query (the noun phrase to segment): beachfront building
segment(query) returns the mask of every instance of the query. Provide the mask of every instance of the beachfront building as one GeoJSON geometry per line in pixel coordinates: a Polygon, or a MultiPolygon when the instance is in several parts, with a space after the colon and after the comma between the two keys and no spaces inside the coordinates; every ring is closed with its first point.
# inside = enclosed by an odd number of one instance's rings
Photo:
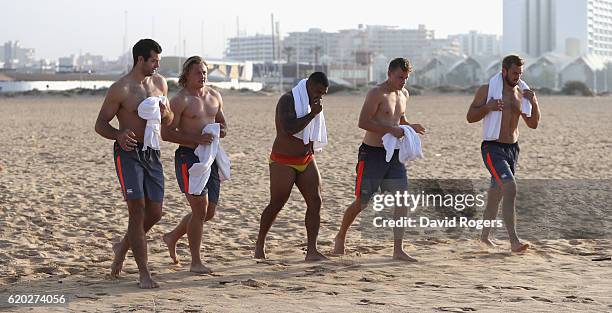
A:
{"type": "Polygon", "coordinates": [[[512,53],[527,54],[536,58],[548,52],[562,53],[572,57],[591,54],[612,62],[612,0],[503,0],[503,40],[502,49],[504,53],[512,53]]]}
{"type": "Polygon", "coordinates": [[[599,92],[610,91],[609,71],[611,67],[610,63],[605,64],[603,58],[591,55],[589,56],[580,56],[570,61],[561,68],[559,75],[560,86],[562,86],[569,81],[580,81],[584,83],[595,92],[599,92]]]}
{"type": "Polygon", "coordinates": [[[330,45],[329,41],[331,37],[329,33],[317,28],[312,28],[305,32],[291,32],[282,40],[282,46],[285,54],[291,53],[291,59],[297,63],[303,63],[318,65],[329,59],[324,57],[329,55],[329,51],[330,45]]]}
{"type": "Polygon", "coordinates": [[[66,57],[60,57],[58,60],[58,67],[57,72],[60,73],[68,73],[77,72],[77,58],[73,55],[66,57]]]}
{"type": "Polygon", "coordinates": [[[471,56],[478,55],[497,56],[501,54],[501,45],[500,36],[493,34],[483,34],[476,31],[471,31],[466,34],[461,34],[449,35],[447,39],[453,39],[458,41],[460,53],[471,56]]]}
{"type": "Polygon", "coordinates": [[[274,60],[274,52],[275,38],[271,35],[257,34],[253,36],[242,36],[232,37],[228,39],[228,44],[224,54],[225,59],[237,61],[261,61],[265,62],[274,60]]]}
{"type": "Polygon", "coordinates": [[[524,67],[523,79],[529,84],[531,88],[535,88],[537,89],[541,88],[560,89],[562,86],[559,80],[559,74],[562,68],[571,61],[571,58],[564,54],[549,52],[534,60],[527,62],[524,67]]]}
{"type": "Polygon", "coordinates": [[[464,59],[464,56],[452,54],[443,54],[441,55],[432,57],[424,66],[416,68],[411,77],[415,79],[411,83],[429,87],[435,87],[449,84],[446,79],[446,75],[451,67],[459,61],[464,59]]]}
{"type": "Polygon", "coordinates": [[[471,86],[475,85],[480,84],[484,81],[483,66],[477,60],[472,57],[467,57],[459,61],[452,65],[446,74],[446,80],[450,85],[471,86]]]}
{"type": "Polygon", "coordinates": [[[23,68],[30,68],[36,65],[34,58],[35,53],[35,49],[31,48],[27,48],[21,47],[21,43],[18,41],[9,41],[3,44],[2,51],[2,60],[4,64],[3,67],[5,69],[11,69],[13,70],[23,68]]]}

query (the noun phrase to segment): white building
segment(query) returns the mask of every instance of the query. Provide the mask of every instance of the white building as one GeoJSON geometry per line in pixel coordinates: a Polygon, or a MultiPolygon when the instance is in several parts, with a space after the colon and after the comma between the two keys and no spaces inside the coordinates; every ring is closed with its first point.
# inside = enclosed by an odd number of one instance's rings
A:
{"type": "Polygon", "coordinates": [[[78,58],[73,55],[72,55],[68,57],[60,57],[58,60],[58,68],[57,72],[64,73],[68,73],[77,71],[77,59],[78,58]]]}
{"type": "Polygon", "coordinates": [[[7,41],[3,46],[3,54],[4,68],[9,69],[13,69],[31,67],[35,65],[34,60],[35,49],[31,48],[22,48],[19,41],[7,41]]]}
{"type": "Polygon", "coordinates": [[[296,62],[306,62],[310,64],[321,64],[322,57],[329,55],[329,43],[330,33],[324,32],[320,29],[314,28],[309,30],[306,32],[290,32],[287,37],[285,37],[282,43],[282,47],[286,49],[290,47],[293,51],[293,55],[292,60],[296,62]]]}
{"type": "Polygon", "coordinates": [[[230,60],[243,61],[273,61],[274,57],[273,51],[274,51],[273,47],[279,43],[274,42],[275,38],[271,35],[266,35],[258,34],[254,36],[243,36],[233,37],[228,39],[228,45],[225,52],[225,58],[230,60]]]}
{"type": "Polygon", "coordinates": [[[533,57],[538,57],[548,52],[562,53],[572,57],[590,54],[596,55],[612,61],[612,0],[503,0],[503,43],[502,48],[504,53],[516,53],[527,54],[533,57]]]}
{"type": "Polygon", "coordinates": [[[496,56],[501,54],[501,45],[500,36],[493,34],[483,34],[476,31],[470,31],[469,33],[463,34],[449,35],[448,38],[456,40],[459,43],[460,53],[471,56],[478,55],[485,55],[496,56]]]}

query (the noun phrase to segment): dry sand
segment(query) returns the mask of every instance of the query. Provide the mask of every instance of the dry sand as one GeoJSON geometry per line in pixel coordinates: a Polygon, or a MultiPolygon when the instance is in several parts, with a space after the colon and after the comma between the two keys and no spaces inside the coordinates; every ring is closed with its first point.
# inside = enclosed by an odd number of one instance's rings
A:
{"type": "MultiPolygon", "coordinates": [[[[216,272],[212,275],[193,275],[188,272],[189,255],[186,237],[179,242],[178,253],[184,265],[172,265],[161,238],[188,212],[188,205],[179,190],[174,173],[173,159],[175,144],[162,144],[162,160],[166,177],[165,215],[148,235],[149,264],[161,289],[144,291],[137,288],[137,269],[130,251],[120,280],[106,280],[112,258],[111,246],[127,229],[127,209],[122,201],[112,159],[112,142],[95,134],[93,127],[102,97],[44,97],[0,98],[0,310],[44,312],[65,310],[94,312],[121,311],[194,312],[336,311],[427,312],[431,311],[530,312],[612,312],[612,261],[592,262],[592,257],[611,255],[611,238],[576,240],[553,238],[536,241],[536,229],[518,227],[519,234],[530,239],[534,247],[524,254],[509,254],[506,241],[501,249],[486,249],[478,243],[476,234],[454,240],[443,236],[407,236],[406,247],[420,262],[412,265],[390,261],[391,243],[362,236],[357,225],[350,230],[347,242],[348,254],[322,263],[304,263],[305,231],[303,224],[305,206],[296,188],[269,234],[267,245],[269,261],[257,262],[252,257],[260,213],[267,204],[269,180],[267,161],[274,135],[273,113],[277,97],[228,96],[224,99],[230,134],[222,142],[233,163],[233,179],[223,184],[217,216],[205,225],[203,248],[205,260],[216,272]],[[9,294],[64,294],[69,300],[68,306],[36,307],[7,304],[9,294]]],[[[574,179],[611,179],[612,138],[608,124],[612,117],[610,98],[540,97],[543,117],[539,130],[531,131],[521,122],[519,178],[574,179]]],[[[430,130],[423,140],[426,157],[408,165],[409,178],[447,179],[488,177],[479,154],[480,126],[465,123],[465,114],[471,96],[413,96],[407,110],[409,121],[421,123],[430,130]]],[[[364,133],[356,127],[362,96],[329,96],[324,101],[330,144],[317,158],[323,181],[323,202],[319,246],[323,253],[330,253],[343,211],[352,200],[357,149],[364,133]]]]}

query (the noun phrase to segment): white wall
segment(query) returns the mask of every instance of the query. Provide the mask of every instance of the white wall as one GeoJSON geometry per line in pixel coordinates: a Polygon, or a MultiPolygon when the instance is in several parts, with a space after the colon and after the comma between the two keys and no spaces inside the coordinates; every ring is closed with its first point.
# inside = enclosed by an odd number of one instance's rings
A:
{"type": "Polygon", "coordinates": [[[503,25],[502,48],[502,54],[517,53],[523,53],[523,35],[525,32],[524,14],[526,5],[526,0],[503,0],[503,25]]]}
{"type": "Polygon", "coordinates": [[[566,40],[572,37],[578,39],[580,42],[580,50],[579,55],[588,53],[587,48],[588,41],[587,16],[587,0],[556,0],[555,6],[556,14],[555,20],[556,36],[555,41],[556,43],[555,52],[562,53],[566,53],[566,40]]]}

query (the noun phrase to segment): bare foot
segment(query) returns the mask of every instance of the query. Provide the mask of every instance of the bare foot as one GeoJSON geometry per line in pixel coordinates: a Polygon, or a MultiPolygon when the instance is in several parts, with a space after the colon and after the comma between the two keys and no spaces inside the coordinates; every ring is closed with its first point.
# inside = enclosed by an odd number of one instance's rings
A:
{"type": "Polygon", "coordinates": [[[394,251],[393,255],[393,259],[395,260],[399,260],[409,262],[417,262],[417,260],[409,255],[405,252],[402,250],[398,250],[400,251],[394,251]]]}
{"type": "Polygon", "coordinates": [[[159,288],[159,285],[154,281],[153,280],[150,275],[141,275],[139,282],[139,284],[138,284],[141,289],[148,289],[159,288]]]}
{"type": "Polygon", "coordinates": [[[197,264],[192,264],[190,268],[190,271],[195,273],[202,274],[208,274],[212,273],[212,270],[201,263],[197,264]]]}
{"type": "Polygon", "coordinates": [[[487,237],[488,238],[485,238],[481,237],[480,239],[481,243],[482,243],[490,247],[497,247],[497,243],[493,240],[487,237]]]}
{"type": "Polygon", "coordinates": [[[121,248],[121,242],[117,243],[115,243],[112,248],[114,253],[114,259],[111,265],[111,270],[110,277],[113,278],[118,278],[121,272],[124,260],[125,260],[125,254],[122,253],[121,248]]]}
{"type": "Polygon", "coordinates": [[[316,250],[315,250],[312,252],[308,251],[305,258],[305,261],[312,262],[320,261],[329,260],[328,258],[316,250]]]}
{"type": "Polygon", "coordinates": [[[518,242],[511,244],[511,248],[512,252],[523,252],[527,250],[530,247],[529,244],[524,244],[519,241],[520,242],[518,242]]]}
{"type": "Polygon", "coordinates": [[[176,244],[177,242],[171,239],[170,233],[168,233],[163,235],[163,240],[166,244],[167,245],[170,256],[174,264],[179,264],[179,261],[176,255],[176,244]]]}
{"type": "Polygon", "coordinates": [[[331,253],[339,255],[344,255],[345,253],[345,240],[337,237],[335,239],[335,243],[333,252],[331,253]]]}
{"type": "Polygon", "coordinates": [[[262,247],[257,246],[255,250],[254,258],[257,259],[266,259],[266,254],[265,256],[264,248],[262,247]]]}

